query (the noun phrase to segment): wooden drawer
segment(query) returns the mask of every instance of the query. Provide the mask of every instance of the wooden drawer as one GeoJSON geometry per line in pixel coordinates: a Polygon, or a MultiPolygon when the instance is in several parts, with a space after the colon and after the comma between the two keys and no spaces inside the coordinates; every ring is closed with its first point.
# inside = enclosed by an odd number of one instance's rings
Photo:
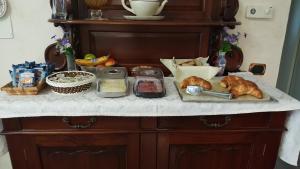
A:
{"type": "Polygon", "coordinates": [[[232,129],[255,128],[266,128],[269,126],[271,119],[271,114],[269,113],[255,113],[251,114],[236,115],[220,116],[209,116],[187,117],[162,117],[158,119],[158,128],[161,129],[232,129]]]}
{"type": "Polygon", "coordinates": [[[20,122],[22,130],[23,129],[43,130],[60,129],[107,129],[109,130],[114,129],[119,130],[138,129],[139,127],[139,119],[137,118],[114,117],[39,117],[37,118],[21,118],[19,122],[20,122]]]}

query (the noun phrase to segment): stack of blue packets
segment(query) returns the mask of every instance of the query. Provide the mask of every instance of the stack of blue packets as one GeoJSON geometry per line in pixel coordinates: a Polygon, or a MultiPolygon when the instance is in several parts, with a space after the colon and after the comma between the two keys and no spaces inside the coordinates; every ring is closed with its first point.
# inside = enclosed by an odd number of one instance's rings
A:
{"type": "Polygon", "coordinates": [[[25,63],[24,64],[12,65],[12,70],[9,70],[12,80],[12,86],[15,87],[21,87],[23,88],[36,86],[39,82],[44,81],[47,76],[51,74],[54,70],[55,66],[52,64],[47,64],[43,63],[37,64],[35,62],[31,62],[25,61],[25,63]]]}

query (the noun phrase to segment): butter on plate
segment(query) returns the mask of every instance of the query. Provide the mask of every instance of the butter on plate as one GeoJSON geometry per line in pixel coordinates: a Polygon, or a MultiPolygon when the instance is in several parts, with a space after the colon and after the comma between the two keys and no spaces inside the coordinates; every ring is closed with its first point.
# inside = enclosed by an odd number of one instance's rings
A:
{"type": "Polygon", "coordinates": [[[126,83],[124,79],[103,79],[105,80],[101,80],[100,87],[100,91],[103,92],[126,92],[126,83]]]}

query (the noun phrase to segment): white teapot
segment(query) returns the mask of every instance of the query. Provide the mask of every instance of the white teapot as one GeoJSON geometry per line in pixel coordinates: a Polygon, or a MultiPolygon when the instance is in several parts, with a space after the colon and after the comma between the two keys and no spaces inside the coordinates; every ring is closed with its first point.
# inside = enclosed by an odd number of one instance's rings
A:
{"type": "Polygon", "coordinates": [[[160,5],[160,1],[158,0],[129,0],[129,1],[131,8],[130,8],[125,4],[125,0],[121,0],[123,7],[130,12],[138,16],[150,16],[159,15],[163,9],[165,5],[168,1],[169,0],[164,0],[160,5]]]}

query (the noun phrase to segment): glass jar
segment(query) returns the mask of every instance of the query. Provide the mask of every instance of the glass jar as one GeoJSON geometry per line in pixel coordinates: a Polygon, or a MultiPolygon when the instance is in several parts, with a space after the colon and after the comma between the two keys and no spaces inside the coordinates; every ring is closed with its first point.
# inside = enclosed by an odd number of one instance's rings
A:
{"type": "Polygon", "coordinates": [[[67,0],[52,0],[51,3],[52,1],[51,7],[52,5],[52,18],[55,19],[66,19],[67,17],[67,0]]]}

